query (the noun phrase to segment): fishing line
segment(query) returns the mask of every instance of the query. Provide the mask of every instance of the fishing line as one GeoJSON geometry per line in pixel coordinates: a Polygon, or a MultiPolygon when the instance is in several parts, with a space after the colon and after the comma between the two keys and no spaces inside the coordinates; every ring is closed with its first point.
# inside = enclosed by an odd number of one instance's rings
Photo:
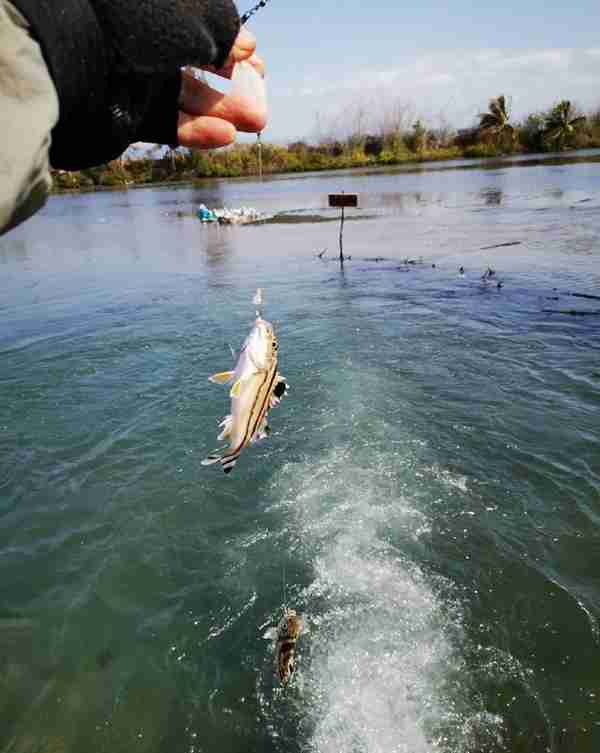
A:
{"type": "Polygon", "coordinates": [[[283,600],[284,614],[287,610],[287,604],[286,587],[285,566],[285,562],[283,563],[282,572],[282,576],[283,596],[283,600]]]}
{"type": "MultiPolygon", "coordinates": [[[[262,8],[265,7],[270,0],[260,0],[257,4],[251,8],[242,15],[240,20],[242,26],[256,13],[262,8]]],[[[259,164],[259,175],[262,180],[262,157],[260,131],[257,135],[257,145],[259,164]]]]}
{"type": "Polygon", "coordinates": [[[265,7],[269,0],[261,0],[257,4],[247,11],[241,16],[241,24],[243,25],[259,10],[264,7],[265,7]]]}

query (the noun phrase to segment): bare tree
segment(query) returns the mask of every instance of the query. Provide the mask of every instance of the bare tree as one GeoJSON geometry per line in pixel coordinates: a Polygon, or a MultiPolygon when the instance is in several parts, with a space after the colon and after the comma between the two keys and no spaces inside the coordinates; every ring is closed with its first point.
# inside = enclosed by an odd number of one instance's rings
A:
{"type": "Polygon", "coordinates": [[[383,103],[379,109],[379,114],[380,130],[383,136],[385,147],[393,151],[400,148],[403,140],[416,116],[415,108],[413,104],[398,97],[390,97],[388,92],[383,103]]]}
{"type": "Polygon", "coordinates": [[[415,108],[413,104],[397,97],[387,102],[382,109],[382,121],[385,135],[396,134],[403,134],[408,130],[415,117],[415,108]]]}
{"type": "Polygon", "coordinates": [[[367,104],[363,101],[359,101],[351,104],[346,108],[347,138],[350,145],[355,146],[362,146],[365,137],[367,133],[367,126],[369,109],[367,104]]]}
{"type": "Polygon", "coordinates": [[[367,138],[379,137],[379,141],[387,148],[396,149],[400,146],[403,136],[409,131],[416,116],[415,105],[398,97],[390,96],[389,90],[374,90],[367,98],[363,95],[353,101],[346,103],[335,112],[325,115],[321,112],[315,113],[316,126],[313,132],[317,142],[333,145],[342,141],[352,147],[363,148],[367,138]]]}
{"type": "Polygon", "coordinates": [[[450,146],[455,133],[454,129],[452,128],[444,110],[440,109],[435,119],[437,124],[433,129],[432,133],[439,148],[446,148],[450,146]]]}

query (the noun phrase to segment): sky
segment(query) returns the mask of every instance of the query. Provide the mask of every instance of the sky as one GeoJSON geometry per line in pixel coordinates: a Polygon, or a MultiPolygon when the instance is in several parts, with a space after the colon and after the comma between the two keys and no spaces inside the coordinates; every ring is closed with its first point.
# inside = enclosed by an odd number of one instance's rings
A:
{"type": "MultiPolygon", "coordinates": [[[[269,122],[262,139],[277,143],[345,136],[357,124],[376,132],[384,119],[399,119],[411,123],[420,116],[429,126],[463,128],[473,125],[479,112],[486,110],[489,99],[504,93],[510,103],[514,120],[531,112],[547,108],[561,99],[569,99],[585,110],[600,108],[600,1],[580,0],[574,4],[537,0],[505,0],[494,5],[479,5],[463,0],[442,3],[437,0],[403,3],[380,0],[319,0],[292,3],[287,0],[271,0],[246,25],[257,37],[257,51],[266,63],[269,122]]],[[[254,4],[253,0],[237,0],[241,14],[254,4]]]]}

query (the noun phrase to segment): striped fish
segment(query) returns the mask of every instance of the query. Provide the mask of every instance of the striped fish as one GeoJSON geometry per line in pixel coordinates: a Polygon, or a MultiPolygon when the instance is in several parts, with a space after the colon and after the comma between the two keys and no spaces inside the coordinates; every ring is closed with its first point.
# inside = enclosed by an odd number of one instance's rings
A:
{"type": "Polygon", "coordinates": [[[271,628],[264,633],[264,638],[273,640],[274,645],[275,661],[276,671],[280,681],[283,685],[287,684],[291,677],[295,669],[295,654],[296,644],[299,637],[303,630],[303,622],[293,609],[284,608],[284,613],[282,618],[276,628],[271,628]]]}
{"type": "MultiPolygon", "coordinates": [[[[216,450],[202,461],[202,465],[220,464],[226,474],[231,472],[244,448],[253,443],[268,436],[269,430],[267,419],[268,411],[278,405],[288,386],[285,380],[277,371],[277,355],[278,345],[272,325],[261,317],[257,311],[257,317],[251,330],[245,341],[234,370],[218,373],[209,377],[209,381],[219,384],[233,384],[230,391],[231,405],[231,413],[224,418],[219,425],[222,430],[218,437],[219,441],[228,440],[229,444],[228,448],[216,450]]],[[[260,296],[258,292],[254,302],[260,302],[260,296]]]]}

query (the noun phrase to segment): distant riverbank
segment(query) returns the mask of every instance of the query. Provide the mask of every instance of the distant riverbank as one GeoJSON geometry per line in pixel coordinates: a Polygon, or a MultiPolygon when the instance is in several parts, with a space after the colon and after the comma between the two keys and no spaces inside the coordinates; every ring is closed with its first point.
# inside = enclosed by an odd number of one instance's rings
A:
{"type": "Polygon", "coordinates": [[[210,178],[261,177],[267,175],[378,167],[449,160],[493,158],[517,155],[573,151],[600,148],[600,108],[585,115],[565,99],[545,111],[531,114],[519,123],[512,123],[505,96],[490,99],[489,111],[479,114],[479,125],[457,131],[446,127],[432,128],[418,118],[409,128],[404,115],[392,122],[384,116],[379,125],[370,124],[376,131],[366,132],[361,117],[352,132],[342,139],[331,137],[321,138],[317,144],[299,141],[283,146],[266,143],[238,144],[219,150],[200,152],[181,147],[174,149],[160,145],[148,145],[146,152],[133,158],[128,149],[121,157],[103,165],[74,172],[59,170],[53,172],[55,192],[86,189],[127,187],[135,185],[185,183],[210,178]]]}
{"type": "MultiPolygon", "coordinates": [[[[257,178],[257,174],[252,168],[249,152],[257,148],[246,146],[211,154],[176,154],[173,160],[166,156],[159,159],[143,159],[120,162],[115,161],[99,167],[77,172],[54,171],[53,193],[61,193],[156,186],[167,186],[200,183],[212,178],[257,178]]],[[[567,150],[559,152],[506,152],[480,145],[476,148],[461,149],[457,147],[423,151],[418,154],[409,153],[395,155],[364,156],[327,155],[315,152],[298,161],[267,159],[263,160],[263,176],[359,169],[376,171],[380,168],[400,167],[422,171],[430,163],[452,162],[452,169],[456,169],[456,162],[464,160],[463,169],[475,168],[480,165],[507,164],[533,164],[551,161],[564,164],[582,161],[600,161],[600,142],[592,148],[567,150]]],[[[267,147],[272,150],[283,150],[279,147],[267,147]]]]}

